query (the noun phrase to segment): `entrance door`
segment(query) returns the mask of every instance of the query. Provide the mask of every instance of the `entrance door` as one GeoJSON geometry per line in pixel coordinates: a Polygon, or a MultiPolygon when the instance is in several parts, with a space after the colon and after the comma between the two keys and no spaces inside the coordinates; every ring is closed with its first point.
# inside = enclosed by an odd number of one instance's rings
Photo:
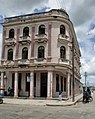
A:
{"type": "Polygon", "coordinates": [[[14,85],[15,75],[16,74],[12,73],[12,87],[14,91],[14,85]]]}
{"type": "Polygon", "coordinates": [[[36,97],[36,73],[34,73],[34,97],[36,97]]]}
{"type": "Polygon", "coordinates": [[[43,97],[47,97],[47,73],[41,73],[41,87],[40,96],[43,97]]]}

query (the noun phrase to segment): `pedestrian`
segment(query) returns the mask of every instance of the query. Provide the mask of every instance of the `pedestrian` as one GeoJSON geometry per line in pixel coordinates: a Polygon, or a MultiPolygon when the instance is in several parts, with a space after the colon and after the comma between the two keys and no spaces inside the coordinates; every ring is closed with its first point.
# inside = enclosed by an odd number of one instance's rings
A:
{"type": "Polygon", "coordinates": [[[11,89],[9,85],[8,90],[8,95],[10,96],[11,89]]]}
{"type": "Polygon", "coordinates": [[[62,98],[62,91],[59,91],[59,99],[61,102],[62,98]]]}
{"type": "Polygon", "coordinates": [[[86,91],[84,88],[83,93],[83,102],[87,101],[86,100],[86,94],[87,96],[86,91]]]}
{"type": "Polygon", "coordinates": [[[89,87],[87,87],[87,92],[89,96],[90,98],[91,96],[91,91],[89,87]]]}

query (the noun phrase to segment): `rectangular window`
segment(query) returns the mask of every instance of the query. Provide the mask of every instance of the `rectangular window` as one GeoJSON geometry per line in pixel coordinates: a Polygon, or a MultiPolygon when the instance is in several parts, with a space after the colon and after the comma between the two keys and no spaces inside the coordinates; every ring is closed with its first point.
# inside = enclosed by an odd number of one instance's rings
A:
{"type": "Polygon", "coordinates": [[[34,73],[34,98],[36,95],[36,73],[34,73]]]}
{"type": "Polygon", "coordinates": [[[66,91],[66,78],[64,78],[64,91],[66,91]]]}
{"type": "Polygon", "coordinates": [[[63,77],[61,75],[61,91],[63,91],[63,77]]]}
{"type": "Polygon", "coordinates": [[[60,75],[56,74],[56,92],[59,92],[59,76],[60,75]]]}

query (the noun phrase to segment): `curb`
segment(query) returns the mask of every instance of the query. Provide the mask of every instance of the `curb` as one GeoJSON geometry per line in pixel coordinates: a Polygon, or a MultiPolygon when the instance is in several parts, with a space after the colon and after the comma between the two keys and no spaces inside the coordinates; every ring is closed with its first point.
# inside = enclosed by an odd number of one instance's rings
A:
{"type": "Polygon", "coordinates": [[[82,98],[81,96],[80,98],[73,102],[65,102],[68,104],[62,104],[62,102],[59,104],[47,103],[46,106],[70,106],[74,105],[79,102],[82,98]]]}
{"type": "Polygon", "coordinates": [[[51,103],[46,104],[46,106],[71,106],[76,104],[76,102],[69,102],[71,103],[64,104],[60,103],[62,104],[52,104],[54,103],[50,104],[51,103]]]}

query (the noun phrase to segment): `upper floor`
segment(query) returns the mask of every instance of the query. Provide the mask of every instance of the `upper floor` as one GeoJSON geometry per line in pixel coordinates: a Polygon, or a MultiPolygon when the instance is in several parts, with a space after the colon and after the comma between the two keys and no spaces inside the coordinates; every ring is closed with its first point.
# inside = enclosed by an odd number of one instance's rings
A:
{"type": "Polygon", "coordinates": [[[54,63],[72,65],[72,39],[74,43],[74,51],[75,55],[74,60],[75,58],[75,64],[78,70],[79,70],[80,64],[80,52],[77,40],[73,26],[66,12],[61,10],[52,10],[48,12],[34,14],[28,15],[17,16],[17,17],[6,18],[4,23],[3,26],[3,36],[2,53],[2,57],[1,62],[2,60],[2,65],[10,65],[10,61],[13,65],[15,62],[16,61],[18,65],[21,64],[28,64],[28,66],[31,62],[31,58],[33,61],[33,63],[47,63],[48,61],[52,63],[54,63]]]}

